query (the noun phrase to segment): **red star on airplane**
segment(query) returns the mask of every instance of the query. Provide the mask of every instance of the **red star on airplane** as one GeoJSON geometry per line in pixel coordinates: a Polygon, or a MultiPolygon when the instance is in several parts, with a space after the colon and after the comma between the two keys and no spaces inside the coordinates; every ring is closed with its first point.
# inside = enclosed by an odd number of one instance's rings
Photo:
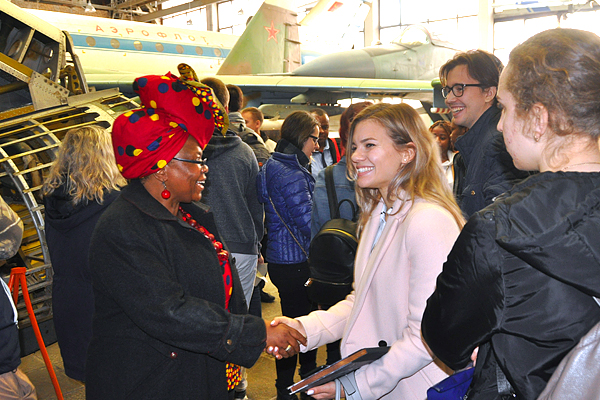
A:
{"type": "Polygon", "coordinates": [[[274,39],[276,43],[277,41],[277,37],[276,35],[281,31],[277,29],[275,29],[273,21],[271,21],[271,25],[270,27],[264,26],[264,27],[267,31],[269,36],[268,37],[267,41],[269,41],[270,39],[274,39]]]}

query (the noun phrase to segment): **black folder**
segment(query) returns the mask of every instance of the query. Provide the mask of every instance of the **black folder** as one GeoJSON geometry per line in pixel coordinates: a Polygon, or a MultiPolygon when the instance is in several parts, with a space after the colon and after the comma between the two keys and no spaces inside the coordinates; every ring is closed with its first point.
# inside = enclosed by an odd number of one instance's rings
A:
{"type": "Polygon", "coordinates": [[[323,368],[295,384],[288,387],[288,389],[292,394],[325,384],[358,369],[364,365],[368,364],[380,358],[389,351],[389,346],[366,348],[361,349],[327,367],[323,368]]]}

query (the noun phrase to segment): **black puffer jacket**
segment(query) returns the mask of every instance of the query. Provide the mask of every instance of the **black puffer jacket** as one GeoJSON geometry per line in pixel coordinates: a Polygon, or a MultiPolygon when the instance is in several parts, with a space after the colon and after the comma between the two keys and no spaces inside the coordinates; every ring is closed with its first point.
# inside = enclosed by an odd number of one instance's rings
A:
{"type": "Polygon", "coordinates": [[[470,399],[498,399],[496,365],[498,364],[513,387],[518,399],[536,399],[563,357],[600,318],[600,308],[591,295],[600,297],[600,173],[546,172],[531,177],[517,185],[491,205],[474,215],[465,226],[438,278],[436,292],[429,298],[422,322],[422,334],[433,352],[451,368],[458,369],[466,366],[474,349],[480,347],[470,399]]]}

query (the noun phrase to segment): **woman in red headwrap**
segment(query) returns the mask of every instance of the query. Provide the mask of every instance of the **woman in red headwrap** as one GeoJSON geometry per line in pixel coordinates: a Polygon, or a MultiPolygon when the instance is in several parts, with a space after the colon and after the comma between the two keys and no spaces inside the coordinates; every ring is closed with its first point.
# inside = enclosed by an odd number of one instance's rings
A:
{"type": "Polygon", "coordinates": [[[276,331],[262,320],[247,314],[242,290],[236,270],[218,233],[211,214],[192,202],[200,200],[208,168],[204,163],[203,150],[216,128],[224,132],[228,124],[226,114],[206,86],[183,82],[173,75],[148,76],[135,79],[134,88],[139,94],[144,108],[121,115],[113,126],[113,145],[119,170],[131,182],[108,208],[97,224],[90,247],[90,259],[96,303],[92,339],[88,353],[86,376],[86,399],[225,399],[233,397],[233,389],[239,381],[239,366],[252,367],[267,343],[291,354],[298,352],[298,342],[305,340],[296,330],[276,331]]]}

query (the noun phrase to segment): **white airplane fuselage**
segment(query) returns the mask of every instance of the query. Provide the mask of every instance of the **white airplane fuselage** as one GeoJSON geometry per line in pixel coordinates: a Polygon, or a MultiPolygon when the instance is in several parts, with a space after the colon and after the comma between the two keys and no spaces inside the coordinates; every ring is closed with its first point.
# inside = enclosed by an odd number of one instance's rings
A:
{"type": "Polygon", "coordinates": [[[150,74],[163,74],[169,71],[176,73],[178,63],[186,63],[193,66],[197,73],[210,76],[215,74],[237,40],[238,36],[214,32],[175,28],[167,26],[129,21],[68,14],[38,10],[26,10],[69,33],[72,38],[76,53],[80,59],[86,76],[130,73],[139,75],[150,74]]]}

